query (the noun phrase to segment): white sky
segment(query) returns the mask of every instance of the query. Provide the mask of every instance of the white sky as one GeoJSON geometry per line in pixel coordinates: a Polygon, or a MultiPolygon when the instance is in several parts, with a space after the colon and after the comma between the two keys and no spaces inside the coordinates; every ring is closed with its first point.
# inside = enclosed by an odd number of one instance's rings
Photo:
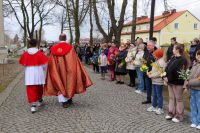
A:
{"type": "MultiPolygon", "coordinates": [[[[200,15],[199,10],[200,0],[168,0],[168,3],[170,7],[175,8],[179,11],[184,10],[188,10],[194,15],[198,18],[200,19],[200,15]]],[[[13,16],[8,19],[7,17],[5,20],[5,29],[6,33],[10,35],[12,38],[15,34],[19,34],[23,32],[19,30],[21,29],[20,28],[17,23],[14,16],[13,16]]],[[[48,40],[58,40],[58,37],[60,32],[60,28],[58,24],[53,24],[55,25],[47,26],[45,28],[45,38],[48,40]]],[[[89,29],[90,31],[89,19],[87,18],[81,27],[81,38],[89,38],[89,29]]],[[[156,4],[155,15],[160,15],[164,11],[164,7],[163,0],[156,0],[156,4]]],[[[145,8],[142,2],[146,0],[138,0],[138,16],[144,15],[144,8],[145,8]]],[[[132,7],[132,0],[128,0],[128,3],[129,1],[127,8],[126,15],[131,21],[132,7]]],[[[117,2],[117,11],[120,11],[122,0],[116,0],[117,2]]],[[[100,35],[98,32],[94,21],[94,26],[95,30],[94,32],[94,36],[98,36],[100,35]]],[[[107,22],[108,18],[105,17],[103,20],[104,25],[107,26],[107,22]]],[[[148,12],[149,14],[150,12],[150,8],[148,12]]],[[[68,34],[67,30],[66,33],[68,34]]]]}

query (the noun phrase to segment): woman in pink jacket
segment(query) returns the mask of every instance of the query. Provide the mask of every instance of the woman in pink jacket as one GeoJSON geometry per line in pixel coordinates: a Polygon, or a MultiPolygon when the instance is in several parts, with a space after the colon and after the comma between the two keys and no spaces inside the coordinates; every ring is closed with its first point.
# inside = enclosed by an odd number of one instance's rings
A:
{"type": "Polygon", "coordinates": [[[107,57],[109,69],[111,73],[111,81],[114,81],[115,79],[115,68],[116,60],[116,56],[118,52],[118,49],[114,43],[112,43],[112,44],[108,51],[108,57],[107,57]]]}

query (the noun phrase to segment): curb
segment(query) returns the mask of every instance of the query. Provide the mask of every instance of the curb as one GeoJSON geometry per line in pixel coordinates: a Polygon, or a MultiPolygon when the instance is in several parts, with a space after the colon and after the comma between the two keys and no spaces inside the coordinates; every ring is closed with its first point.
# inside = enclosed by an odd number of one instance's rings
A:
{"type": "Polygon", "coordinates": [[[24,72],[20,72],[16,77],[7,87],[1,94],[0,92],[0,106],[2,106],[2,105],[6,100],[9,96],[12,91],[12,89],[13,91],[15,87],[16,89],[17,84],[22,80],[24,72]]]}

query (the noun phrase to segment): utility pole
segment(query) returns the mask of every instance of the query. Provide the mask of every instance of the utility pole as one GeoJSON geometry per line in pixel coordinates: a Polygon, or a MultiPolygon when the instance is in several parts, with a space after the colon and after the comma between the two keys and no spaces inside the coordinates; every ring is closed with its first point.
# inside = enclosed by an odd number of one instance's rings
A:
{"type": "Polygon", "coordinates": [[[136,27],[136,23],[137,15],[137,0],[134,0],[133,5],[132,19],[132,28],[131,39],[131,43],[135,43],[136,27]]]}
{"type": "Polygon", "coordinates": [[[155,8],[155,4],[156,0],[152,0],[151,3],[151,10],[150,23],[150,27],[149,38],[150,40],[153,36],[154,28],[153,30],[154,26],[154,16],[155,8]]]}

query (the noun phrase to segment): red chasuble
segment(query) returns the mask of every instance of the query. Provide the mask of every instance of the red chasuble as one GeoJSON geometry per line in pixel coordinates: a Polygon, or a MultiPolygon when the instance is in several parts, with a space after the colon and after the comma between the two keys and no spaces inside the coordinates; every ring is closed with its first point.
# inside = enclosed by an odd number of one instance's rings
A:
{"type": "Polygon", "coordinates": [[[75,94],[79,94],[85,92],[87,87],[91,86],[92,82],[81,63],[76,53],[72,47],[72,46],[68,44],[65,42],[60,42],[52,47],[51,50],[51,55],[48,64],[48,66],[46,84],[44,88],[44,95],[49,96],[56,96],[60,94],[61,94],[67,98],[72,98],[75,94]]]}

